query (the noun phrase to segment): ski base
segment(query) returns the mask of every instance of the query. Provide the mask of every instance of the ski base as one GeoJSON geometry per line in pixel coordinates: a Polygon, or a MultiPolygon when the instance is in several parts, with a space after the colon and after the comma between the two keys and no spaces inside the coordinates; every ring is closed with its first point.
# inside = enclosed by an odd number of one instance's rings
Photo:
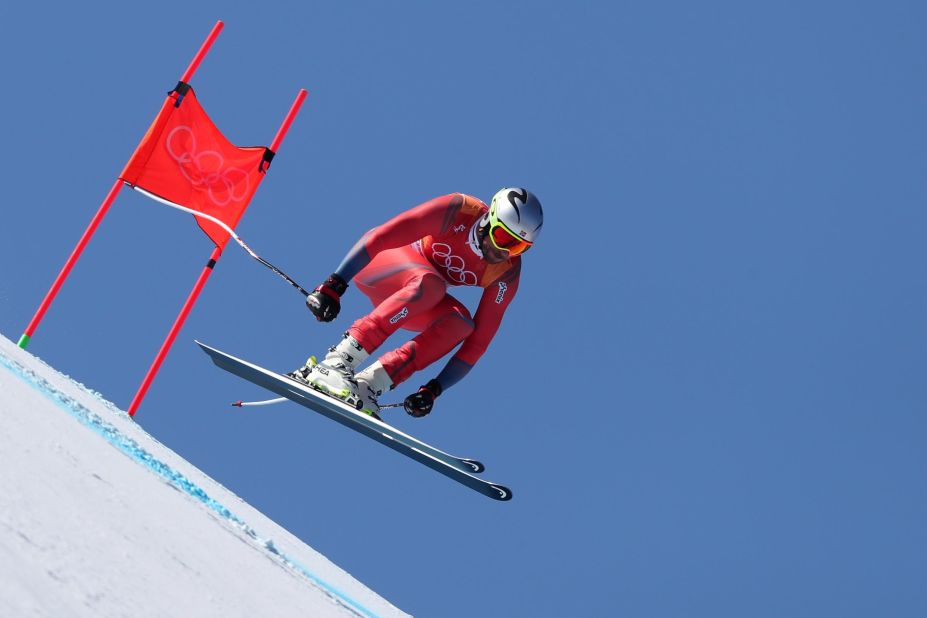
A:
{"type": "Polygon", "coordinates": [[[356,410],[342,402],[325,395],[290,377],[272,372],[259,366],[235,357],[197,341],[198,345],[207,353],[218,367],[299,404],[379,442],[488,497],[502,501],[511,500],[512,492],[508,487],[483,480],[472,475],[485,470],[483,464],[475,460],[453,456],[431,446],[383,422],[356,410]]]}

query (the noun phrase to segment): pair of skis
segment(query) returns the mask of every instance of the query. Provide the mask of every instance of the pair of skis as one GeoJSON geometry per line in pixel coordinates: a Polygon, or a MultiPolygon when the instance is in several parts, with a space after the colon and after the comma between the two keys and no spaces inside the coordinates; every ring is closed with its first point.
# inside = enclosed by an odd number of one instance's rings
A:
{"type": "Polygon", "coordinates": [[[485,470],[482,463],[473,459],[454,456],[421,441],[381,421],[359,411],[338,400],[325,395],[291,378],[235,357],[197,341],[198,345],[206,352],[218,367],[325,416],[381,443],[488,497],[502,501],[511,500],[512,494],[510,488],[473,476],[485,470]]]}

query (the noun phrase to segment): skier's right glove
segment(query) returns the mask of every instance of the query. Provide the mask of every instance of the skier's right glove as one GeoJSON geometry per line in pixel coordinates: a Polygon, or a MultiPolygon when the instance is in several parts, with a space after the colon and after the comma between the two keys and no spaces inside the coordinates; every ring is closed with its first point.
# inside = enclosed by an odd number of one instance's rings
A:
{"type": "Polygon", "coordinates": [[[435,399],[441,394],[442,390],[440,383],[436,380],[432,379],[427,384],[420,387],[419,391],[406,397],[404,401],[404,408],[408,414],[414,417],[422,417],[428,414],[432,410],[435,399]]]}
{"type": "Polygon", "coordinates": [[[337,316],[340,310],[340,299],[349,285],[338,275],[333,273],[307,297],[306,304],[319,321],[328,322],[333,321],[337,316]]]}

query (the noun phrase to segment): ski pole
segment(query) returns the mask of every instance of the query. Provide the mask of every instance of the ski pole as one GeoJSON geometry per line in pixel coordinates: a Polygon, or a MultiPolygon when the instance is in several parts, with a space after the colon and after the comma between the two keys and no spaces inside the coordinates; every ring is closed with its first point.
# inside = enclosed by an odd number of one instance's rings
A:
{"type": "Polygon", "coordinates": [[[277,398],[261,401],[247,402],[239,400],[230,404],[235,407],[254,406],[260,406],[273,404],[283,402],[288,400],[284,397],[279,397],[281,398],[277,398]]]}
{"type": "Polygon", "coordinates": [[[166,200],[139,187],[132,186],[133,189],[158,202],[193,215],[193,216],[207,219],[223,228],[249,255],[273,271],[307,297],[310,293],[301,286],[285,273],[253,251],[230,227],[220,220],[208,214],[193,210],[166,200]]]}
{"type": "MultiPolygon", "coordinates": [[[[258,406],[269,405],[288,401],[286,397],[281,397],[267,400],[249,402],[240,400],[229,404],[234,407],[241,407],[258,406]]],[[[385,404],[380,406],[380,409],[399,408],[405,405],[402,403],[393,403],[391,404],[385,404]]]]}

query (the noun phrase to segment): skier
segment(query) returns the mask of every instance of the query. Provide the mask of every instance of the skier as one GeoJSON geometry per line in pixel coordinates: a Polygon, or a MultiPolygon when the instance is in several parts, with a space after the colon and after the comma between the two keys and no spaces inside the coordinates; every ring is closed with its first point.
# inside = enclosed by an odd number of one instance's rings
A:
{"type": "Polygon", "coordinates": [[[312,360],[289,375],[316,389],[353,404],[366,413],[379,419],[379,397],[464,342],[440,373],[404,400],[404,409],[415,418],[430,413],[436,398],[445,390],[462,379],[485,352],[518,288],[522,253],[534,244],[543,224],[543,211],[536,196],[523,188],[504,188],[494,195],[489,206],[477,198],[457,192],[427,201],[366,232],[347,254],[336,270],[307,297],[307,306],[319,321],[332,322],[340,312],[340,300],[352,279],[374,304],[373,312],[357,320],[318,365],[312,360]],[[355,374],[356,370],[387,338],[400,328],[420,333],[400,347],[381,355],[371,366],[355,374]],[[484,290],[475,315],[447,291],[447,285],[481,286],[484,290]]]}

